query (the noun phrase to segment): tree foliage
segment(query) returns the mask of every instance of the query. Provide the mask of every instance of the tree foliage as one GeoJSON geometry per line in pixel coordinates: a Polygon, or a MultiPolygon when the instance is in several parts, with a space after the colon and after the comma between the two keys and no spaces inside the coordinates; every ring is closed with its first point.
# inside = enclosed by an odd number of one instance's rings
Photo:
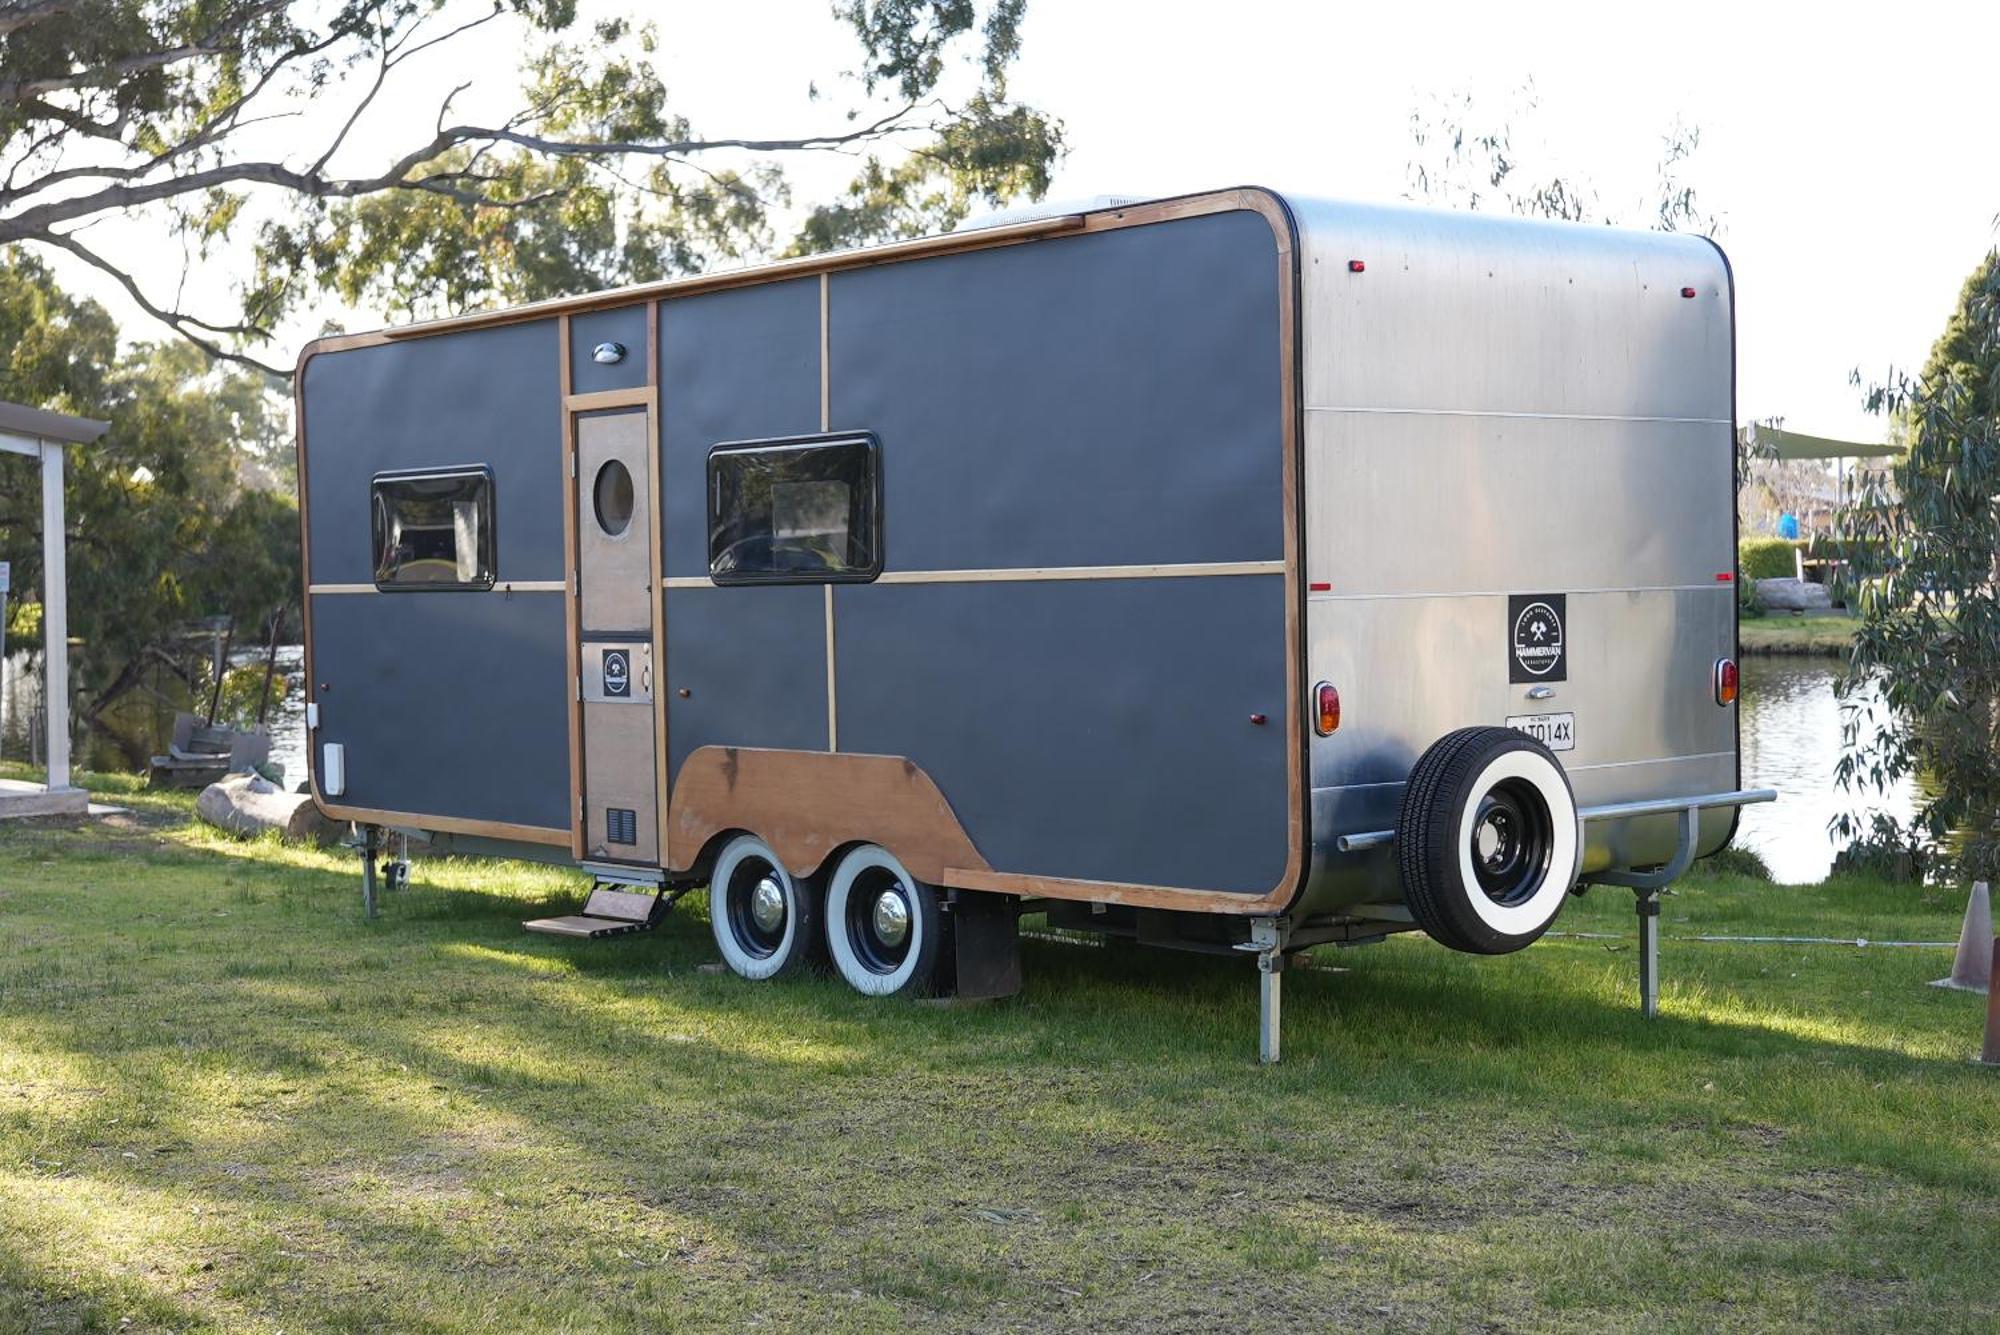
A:
{"type": "MultiPolygon", "coordinates": [[[[2000,305],[2000,250],[1989,253],[1963,286],[1958,306],[1918,376],[1897,375],[1869,392],[1868,406],[1901,426],[1908,453],[1887,472],[1866,472],[1842,523],[1863,617],[1843,685],[1845,749],[1838,768],[1841,786],[1865,795],[1919,774],[1925,779],[1914,835],[1966,877],[1991,879],[2000,868],[2000,305]]],[[[1848,814],[1835,822],[1838,834],[1861,831],[1861,820],[1848,814]]]]}
{"type": "Polygon", "coordinates": [[[656,65],[657,30],[618,19],[581,23],[574,0],[14,0],[0,5],[0,241],[60,248],[113,276],[139,305],[215,355],[252,359],[280,321],[317,291],[399,316],[433,314],[691,272],[736,257],[846,245],[955,225],[976,200],[1040,194],[1062,143],[1058,124],[1007,97],[1005,73],[1018,53],[1024,0],[837,0],[832,10],[854,40],[853,68],[833,82],[845,94],[822,127],[761,139],[704,132],[676,108],[656,65]],[[468,84],[437,90],[434,118],[404,127],[393,151],[363,153],[355,133],[390,88],[404,85],[476,29],[512,23],[527,39],[517,110],[493,120],[458,116],[453,106],[468,84]],[[160,218],[199,263],[247,222],[255,231],[255,270],[238,313],[184,311],[165,274],[126,268],[98,249],[84,228],[110,214],[160,218]],[[793,211],[786,162],[831,150],[860,156],[853,183],[840,198],[810,210],[788,244],[775,233],[793,211]]]}
{"type": "MultiPolygon", "coordinates": [[[[143,668],[157,661],[178,667],[175,638],[195,617],[222,616],[255,625],[297,595],[299,572],[297,510],[287,498],[239,485],[240,469],[283,428],[270,417],[260,374],[213,369],[204,353],[180,340],[140,345],[121,354],[113,321],[99,305],[64,294],[39,260],[16,252],[0,257],[0,397],[111,420],[111,429],[99,442],[69,449],[66,467],[67,569],[71,635],[80,640],[71,663],[86,720],[140,681],[143,668]]],[[[15,595],[43,588],[40,465],[0,455],[0,557],[13,562],[15,595]]],[[[39,608],[15,602],[10,648],[39,642],[39,608]]]]}
{"type": "Polygon", "coordinates": [[[1650,193],[1623,206],[1606,202],[1600,189],[1589,181],[1539,165],[1516,148],[1517,126],[1533,121],[1541,105],[1532,80],[1520,87],[1498,111],[1482,105],[1468,92],[1434,99],[1410,113],[1411,139],[1416,151],[1406,167],[1410,198],[1471,211],[1498,210],[1525,216],[1575,222],[1594,222],[1714,236],[1721,230],[1720,219],[1707,211],[1683,176],[1683,167],[1700,147],[1700,128],[1676,122],[1663,132],[1650,193]]]}

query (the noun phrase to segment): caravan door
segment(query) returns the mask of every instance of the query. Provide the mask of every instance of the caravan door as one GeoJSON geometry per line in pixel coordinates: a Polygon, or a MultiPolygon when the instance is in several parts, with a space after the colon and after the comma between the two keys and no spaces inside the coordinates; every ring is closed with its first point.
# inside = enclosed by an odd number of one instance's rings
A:
{"type": "Polygon", "coordinates": [[[644,407],[576,415],[577,574],[584,848],[586,859],[656,864],[660,861],[653,641],[655,602],[650,413],[644,407]]]}

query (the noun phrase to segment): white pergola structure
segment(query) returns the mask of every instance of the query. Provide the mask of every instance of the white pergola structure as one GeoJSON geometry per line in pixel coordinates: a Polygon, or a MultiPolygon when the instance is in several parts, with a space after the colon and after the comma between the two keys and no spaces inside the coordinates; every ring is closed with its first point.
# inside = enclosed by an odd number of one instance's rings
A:
{"type": "Polygon", "coordinates": [[[64,451],[68,446],[93,443],[107,431],[110,424],[0,401],[0,451],[35,457],[40,461],[43,507],[43,573],[42,586],[47,785],[0,781],[0,818],[52,814],[81,814],[88,809],[88,793],[71,785],[68,675],[64,495],[64,451]]]}

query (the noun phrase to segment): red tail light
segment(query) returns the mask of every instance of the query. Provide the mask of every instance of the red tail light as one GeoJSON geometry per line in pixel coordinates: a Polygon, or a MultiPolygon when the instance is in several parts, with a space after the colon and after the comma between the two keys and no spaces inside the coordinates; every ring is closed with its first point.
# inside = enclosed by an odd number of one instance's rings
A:
{"type": "Polygon", "coordinates": [[[1340,699],[1336,688],[1330,683],[1322,681],[1315,686],[1315,730],[1319,736],[1330,736],[1339,728],[1341,714],[1340,699]]]}
{"type": "Polygon", "coordinates": [[[1737,700],[1739,692],[1739,666],[1730,658],[1718,659],[1715,665],[1713,678],[1715,699],[1718,705],[1726,706],[1732,704],[1737,700]]]}

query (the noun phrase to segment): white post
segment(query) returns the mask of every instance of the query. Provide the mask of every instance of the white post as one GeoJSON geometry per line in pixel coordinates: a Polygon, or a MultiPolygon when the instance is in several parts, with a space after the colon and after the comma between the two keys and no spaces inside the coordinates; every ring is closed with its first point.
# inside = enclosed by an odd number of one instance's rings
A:
{"type": "Polygon", "coordinates": [[[52,792],[70,788],[70,742],[67,656],[66,579],[64,516],[64,446],[44,440],[41,444],[44,542],[42,603],[45,662],[44,700],[47,725],[48,789],[52,792]]]}

